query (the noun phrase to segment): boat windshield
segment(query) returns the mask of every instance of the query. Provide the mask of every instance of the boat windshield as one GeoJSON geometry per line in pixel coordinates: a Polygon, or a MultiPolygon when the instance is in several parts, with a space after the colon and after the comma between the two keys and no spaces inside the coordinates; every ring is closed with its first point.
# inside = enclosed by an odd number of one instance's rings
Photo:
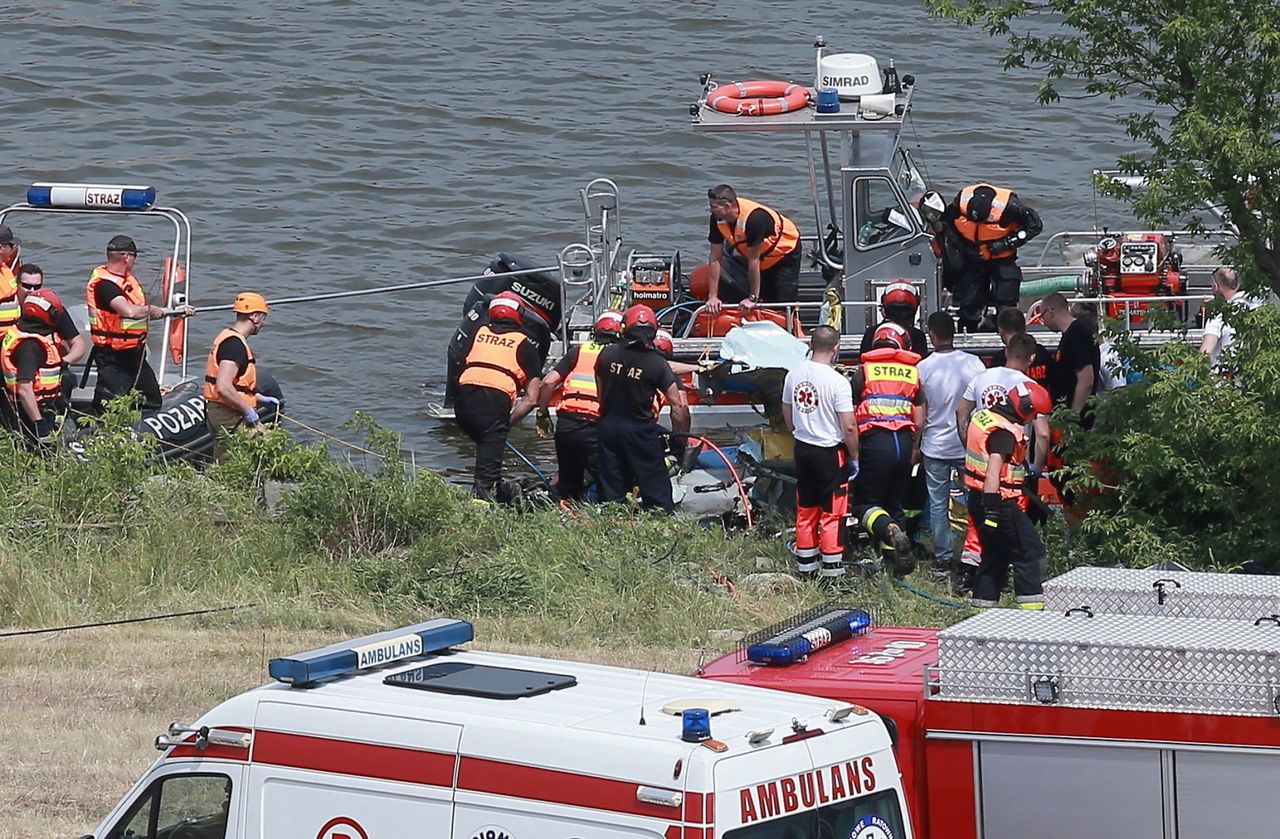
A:
{"type": "Polygon", "coordinates": [[[885,790],[876,793],[730,831],[725,834],[725,839],[905,839],[906,835],[896,790],[885,790]]]}

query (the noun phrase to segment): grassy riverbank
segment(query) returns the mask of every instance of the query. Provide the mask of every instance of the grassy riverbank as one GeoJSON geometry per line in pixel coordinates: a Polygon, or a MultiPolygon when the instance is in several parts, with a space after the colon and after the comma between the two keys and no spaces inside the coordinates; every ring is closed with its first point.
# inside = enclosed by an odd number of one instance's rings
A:
{"type": "MultiPolygon", "coordinates": [[[[232,606],[234,611],[156,623],[0,638],[0,837],[78,835],[90,829],[155,755],[149,743],[173,719],[191,720],[218,701],[264,681],[268,657],[439,615],[474,620],[478,646],[689,673],[701,657],[727,652],[741,635],[828,598],[827,591],[791,580],[781,537],[706,530],[692,520],[640,514],[635,510],[523,511],[474,503],[437,475],[399,462],[398,440],[363,419],[351,433],[387,458],[381,470],[358,470],[333,462],[327,449],[301,447],[279,432],[242,440],[226,463],[200,473],[186,466],[151,467],[144,446],[119,432],[96,437],[83,460],[64,455],[43,461],[0,438],[0,479],[15,490],[0,517],[0,632],[232,606]],[[293,486],[271,510],[263,504],[263,487],[274,479],[293,486]],[[769,585],[751,586],[750,574],[784,572],[769,585]]],[[[938,625],[960,613],[888,585],[867,584],[849,591],[846,599],[874,604],[885,619],[938,625]]]]}

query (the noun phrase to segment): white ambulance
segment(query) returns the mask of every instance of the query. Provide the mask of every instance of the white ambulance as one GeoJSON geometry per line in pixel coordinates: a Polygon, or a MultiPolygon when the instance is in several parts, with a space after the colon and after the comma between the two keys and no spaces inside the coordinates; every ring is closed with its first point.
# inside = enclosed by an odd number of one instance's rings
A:
{"type": "Polygon", "coordinates": [[[268,672],[277,681],[220,703],[190,728],[176,724],[156,744],[164,753],[89,839],[643,839],[907,839],[912,836],[890,737],[880,717],[850,703],[621,668],[452,649],[472,639],[470,623],[436,620],[272,661],[268,672]]]}

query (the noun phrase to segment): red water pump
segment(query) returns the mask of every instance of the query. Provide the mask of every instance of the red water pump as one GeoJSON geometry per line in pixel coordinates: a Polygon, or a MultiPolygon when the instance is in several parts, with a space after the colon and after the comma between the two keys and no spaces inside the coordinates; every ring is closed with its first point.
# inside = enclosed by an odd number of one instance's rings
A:
{"type": "MultiPolygon", "coordinates": [[[[1185,280],[1181,272],[1182,255],[1173,249],[1172,237],[1163,233],[1131,233],[1105,237],[1098,243],[1095,260],[1085,259],[1091,265],[1090,292],[1095,295],[1113,299],[1176,296],[1184,294],[1185,280]]],[[[1141,323],[1145,318],[1144,312],[1152,307],[1152,300],[1128,304],[1117,302],[1107,303],[1107,317],[1124,319],[1127,305],[1130,323],[1141,323]]],[[[1185,312],[1185,303],[1180,301],[1172,306],[1179,313],[1185,312]]]]}

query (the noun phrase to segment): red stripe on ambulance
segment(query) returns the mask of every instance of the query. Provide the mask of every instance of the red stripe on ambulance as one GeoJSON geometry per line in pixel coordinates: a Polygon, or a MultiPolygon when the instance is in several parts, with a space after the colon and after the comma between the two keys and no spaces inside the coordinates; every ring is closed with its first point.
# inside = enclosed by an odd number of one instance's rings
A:
{"type": "Polygon", "coordinates": [[[456,760],[454,755],[397,747],[259,730],[255,736],[252,762],[272,765],[450,788],[452,784],[456,760]]]}

